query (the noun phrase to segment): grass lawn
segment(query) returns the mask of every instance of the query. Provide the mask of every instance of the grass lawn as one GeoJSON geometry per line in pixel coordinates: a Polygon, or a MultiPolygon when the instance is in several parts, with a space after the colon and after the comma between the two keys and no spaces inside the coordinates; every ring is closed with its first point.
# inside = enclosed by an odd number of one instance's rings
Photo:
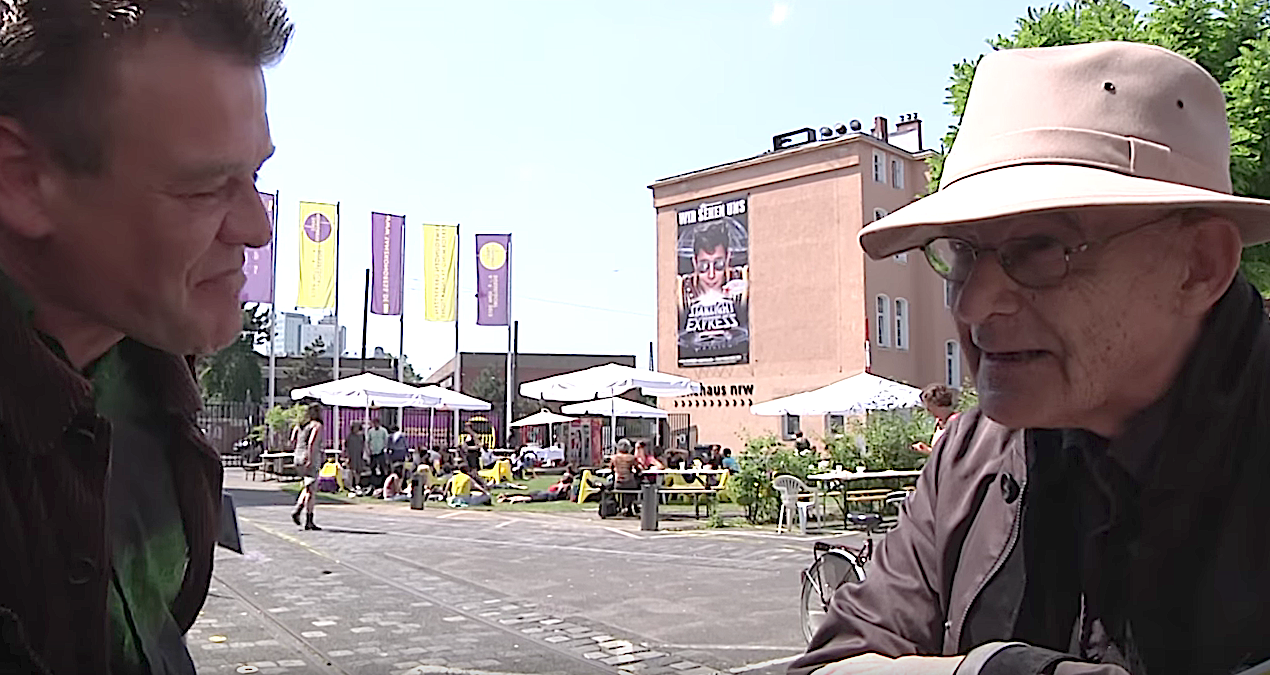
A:
{"type": "MultiPolygon", "coordinates": [[[[508,503],[498,503],[491,506],[466,507],[485,511],[557,513],[596,513],[599,502],[591,501],[581,504],[569,501],[542,502],[514,504],[508,503]]],[[[491,491],[495,496],[521,494],[544,490],[559,481],[559,475],[542,475],[523,481],[513,480],[514,484],[526,487],[522,489],[493,488],[491,491]]],[[[320,503],[335,504],[399,504],[404,508],[408,508],[408,502],[388,502],[370,497],[350,497],[345,494],[319,493],[320,503]]],[[[695,514],[692,502],[675,502],[660,505],[658,510],[661,517],[671,516],[693,518],[695,514]]],[[[730,525],[744,525],[743,510],[729,502],[716,503],[714,507],[723,515],[730,525]]],[[[302,485],[301,481],[281,482],[280,489],[294,495],[298,493],[302,485]]],[[[428,509],[442,508],[447,509],[453,508],[440,502],[431,501],[426,505],[428,509]]],[[[703,523],[708,513],[703,500],[701,511],[703,523]]]]}

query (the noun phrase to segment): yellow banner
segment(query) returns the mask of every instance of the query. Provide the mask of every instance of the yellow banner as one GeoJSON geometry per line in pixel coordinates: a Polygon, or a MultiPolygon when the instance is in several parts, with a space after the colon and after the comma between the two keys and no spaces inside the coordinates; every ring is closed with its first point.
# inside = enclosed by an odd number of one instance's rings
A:
{"type": "Polygon", "coordinates": [[[425,320],[433,322],[451,322],[456,321],[458,228],[454,226],[438,225],[424,225],[424,258],[425,320]]]}
{"type": "Polygon", "coordinates": [[[338,269],[337,231],[338,225],[337,206],[330,204],[301,202],[299,215],[300,225],[300,243],[299,288],[296,307],[305,308],[333,308],[335,304],[335,291],[338,269]]]}

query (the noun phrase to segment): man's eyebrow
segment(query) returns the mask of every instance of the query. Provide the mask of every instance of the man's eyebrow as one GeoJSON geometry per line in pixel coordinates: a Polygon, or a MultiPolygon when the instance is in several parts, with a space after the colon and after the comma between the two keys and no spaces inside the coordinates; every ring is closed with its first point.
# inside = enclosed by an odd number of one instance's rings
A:
{"type": "Polygon", "coordinates": [[[256,172],[275,152],[277,147],[271,146],[268,152],[254,167],[240,161],[215,161],[203,164],[189,166],[182,169],[178,172],[177,181],[184,183],[191,183],[218,178],[246,171],[256,172]]]}

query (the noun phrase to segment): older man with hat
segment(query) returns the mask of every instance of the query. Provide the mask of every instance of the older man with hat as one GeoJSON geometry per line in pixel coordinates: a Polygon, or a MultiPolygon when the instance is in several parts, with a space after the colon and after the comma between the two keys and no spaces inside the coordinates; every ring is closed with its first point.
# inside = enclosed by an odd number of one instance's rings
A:
{"type": "Polygon", "coordinates": [[[981,60],[939,191],[863,229],[860,244],[873,259],[921,248],[935,271],[954,285],[952,310],[979,393],[980,408],[958,417],[941,438],[895,528],[879,547],[863,582],[841,586],[807,652],[789,667],[794,675],[863,673],[1131,675],[1234,673],[1270,660],[1270,451],[1270,329],[1260,295],[1239,272],[1241,247],[1270,240],[1270,202],[1232,196],[1228,165],[1230,142],[1222,92],[1214,79],[1197,64],[1165,49],[1132,42],[999,51],[981,60]]]}

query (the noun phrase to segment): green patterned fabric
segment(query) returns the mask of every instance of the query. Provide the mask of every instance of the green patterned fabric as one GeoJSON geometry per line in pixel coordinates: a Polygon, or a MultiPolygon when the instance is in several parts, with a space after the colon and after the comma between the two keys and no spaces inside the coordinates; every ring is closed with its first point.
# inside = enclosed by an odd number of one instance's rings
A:
{"type": "Polygon", "coordinates": [[[114,647],[112,671],[117,674],[194,674],[194,670],[180,630],[169,610],[181,586],[188,557],[188,550],[169,462],[170,437],[162,419],[139,390],[115,348],[94,365],[91,372],[100,413],[112,422],[112,449],[108,501],[113,550],[114,577],[109,599],[114,647]]]}

